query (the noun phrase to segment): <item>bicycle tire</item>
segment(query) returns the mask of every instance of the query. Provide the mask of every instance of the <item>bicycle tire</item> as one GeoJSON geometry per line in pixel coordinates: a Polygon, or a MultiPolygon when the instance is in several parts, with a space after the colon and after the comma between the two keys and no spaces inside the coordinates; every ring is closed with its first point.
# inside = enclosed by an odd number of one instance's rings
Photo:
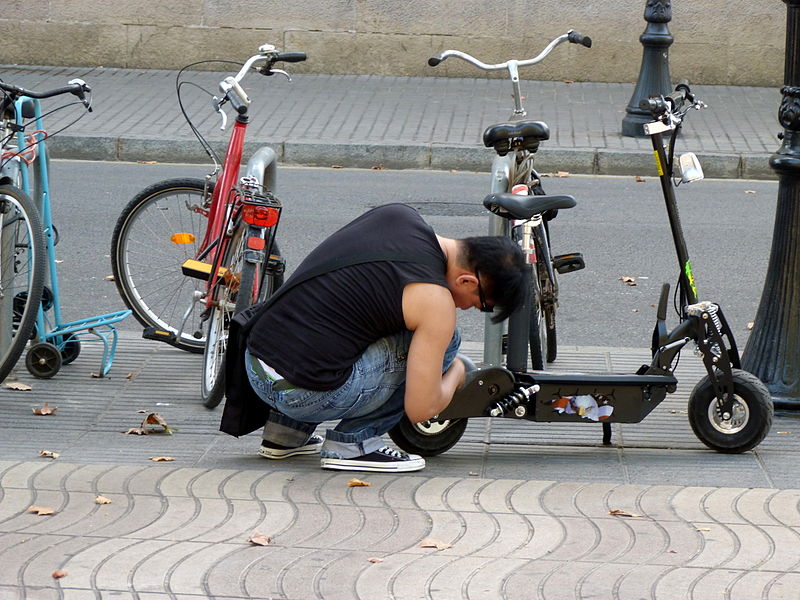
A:
{"type": "Polygon", "coordinates": [[[0,311],[0,382],[4,381],[16,365],[35,329],[43,291],[46,267],[44,234],[38,211],[30,197],[16,186],[4,185],[0,187],[0,215],[2,222],[0,229],[0,279],[2,283],[3,295],[7,302],[0,311]]]}
{"type": "MultiPolygon", "coordinates": [[[[111,251],[112,269],[117,289],[123,301],[141,325],[177,333],[185,312],[193,301],[194,292],[205,290],[205,282],[182,275],[181,265],[187,259],[194,259],[207,227],[207,216],[199,210],[205,199],[206,184],[202,179],[180,178],[161,181],[148,187],[135,196],[123,210],[117,221],[112,237],[111,251]]],[[[201,311],[193,309],[180,337],[174,344],[177,348],[196,353],[202,352],[205,345],[205,337],[202,332],[201,311]]],[[[207,191],[209,198],[213,190],[213,185],[209,183],[207,191]]]]}
{"type": "Polygon", "coordinates": [[[546,338],[546,331],[545,322],[540,311],[540,305],[541,290],[539,280],[535,273],[533,273],[531,295],[531,302],[529,324],[529,339],[531,366],[533,370],[543,370],[546,356],[546,349],[543,342],[546,338]]]}

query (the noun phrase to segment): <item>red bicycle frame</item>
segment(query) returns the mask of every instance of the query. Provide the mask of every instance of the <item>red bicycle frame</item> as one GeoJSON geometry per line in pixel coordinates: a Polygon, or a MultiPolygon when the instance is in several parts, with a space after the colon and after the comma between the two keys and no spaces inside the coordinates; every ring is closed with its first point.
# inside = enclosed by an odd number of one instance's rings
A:
{"type": "Polygon", "coordinates": [[[233,207],[236,196],[230,192],[235,188],[242,157],[245,135],[248,123],[247,115],[239,115],[235,122],[223,164],[222,170],[214,189],[208,216],[208,226],[203,240],[199,248],[199,254],[207,253],[210,245],[216,243],[216,247],[212,248],[207,260],[213,265],[206,288],[205,305],[209,308],[213,301],[212,291],[217,283],[218,277],[218,267],[227,247],[227,242],[224,232],[225,225],[233,207]]]}

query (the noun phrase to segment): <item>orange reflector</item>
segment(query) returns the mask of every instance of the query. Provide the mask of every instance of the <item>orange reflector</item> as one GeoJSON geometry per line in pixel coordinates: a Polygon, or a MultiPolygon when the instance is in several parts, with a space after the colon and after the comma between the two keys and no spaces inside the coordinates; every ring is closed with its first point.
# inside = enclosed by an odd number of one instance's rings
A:
{"type": "Polygon", "coordinates": [[[194,243],[196,238],[193,234],[189,233],[176,233],[171,236],[171,241],[175,244],[189,244],[194,243]]]}
{"type": "Polygon", "coordinates": [[[275,208],[245,204],[242,208],[242,219],[247,223],[251,225],[263,227],[270,227],[276,224],[278,221],[279,212],[275,208]]]}

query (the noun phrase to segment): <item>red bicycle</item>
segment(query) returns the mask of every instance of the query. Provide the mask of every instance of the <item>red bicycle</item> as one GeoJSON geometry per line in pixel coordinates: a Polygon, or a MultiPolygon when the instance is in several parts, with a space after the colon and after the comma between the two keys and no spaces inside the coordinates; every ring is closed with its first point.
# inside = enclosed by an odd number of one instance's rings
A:
{"type": "MultiPolygon", "coordinates": [[[[270,147],[259,148],[248,161],[245,175],[239,178],[251,99],[240,84],[246,75],[253,71],[264,75],[289,74],[273,66],[278,62],[299,62],[307,59],[305,52],[278,52],[272,45],[264,45],[243,64],[236,75],[226,77],[219,83],[220,97],[213,96],[212,106],[221,116],[223,130],[228,122],[222,107],[229,102],[235,112],[235,120],[225,156],[220,165],[212,149],[191,121],[181,103],[181,109],[193,131],[215,164],[215,169],[205,180],[186,178],[165,180],[148,187],[131,200],[118,219],[112,238],[112,267],[117,287],[125,303],[144,327],[143,337],[165,342],[185,350],[204,353],[201,395],[205,405],[211,409],[219,404],[224,394],[223,366],[228,326],[233,315],[269,295],[282,284],[284,265],[275,238],[282,206],[274,194],[276,155],[270,147]]],[[[181,70],[176,84],[179,103],[184,71],[201,63],[194,63],[181,70]]]]}

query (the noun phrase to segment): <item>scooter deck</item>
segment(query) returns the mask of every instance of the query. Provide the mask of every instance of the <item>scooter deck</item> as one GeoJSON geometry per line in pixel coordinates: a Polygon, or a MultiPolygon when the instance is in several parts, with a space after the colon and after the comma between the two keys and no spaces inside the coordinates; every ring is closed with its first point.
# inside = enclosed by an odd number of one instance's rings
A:
{"type": "Polygon", "coordinates": [[[482,417],[489,416],[489,411],[520,387],[539,386],[539,390],[528,399],[512,405],[504,416],[540,422],[641,422],[675,387],[678,381],[673,375],[604,373],[598,374],[572,373],[556,373],[537,371],[516,374],[501,367],[490,367],[471,372],[468,381],[456,394],[447,409],[440,414],[436,420],[482,417]]]}

